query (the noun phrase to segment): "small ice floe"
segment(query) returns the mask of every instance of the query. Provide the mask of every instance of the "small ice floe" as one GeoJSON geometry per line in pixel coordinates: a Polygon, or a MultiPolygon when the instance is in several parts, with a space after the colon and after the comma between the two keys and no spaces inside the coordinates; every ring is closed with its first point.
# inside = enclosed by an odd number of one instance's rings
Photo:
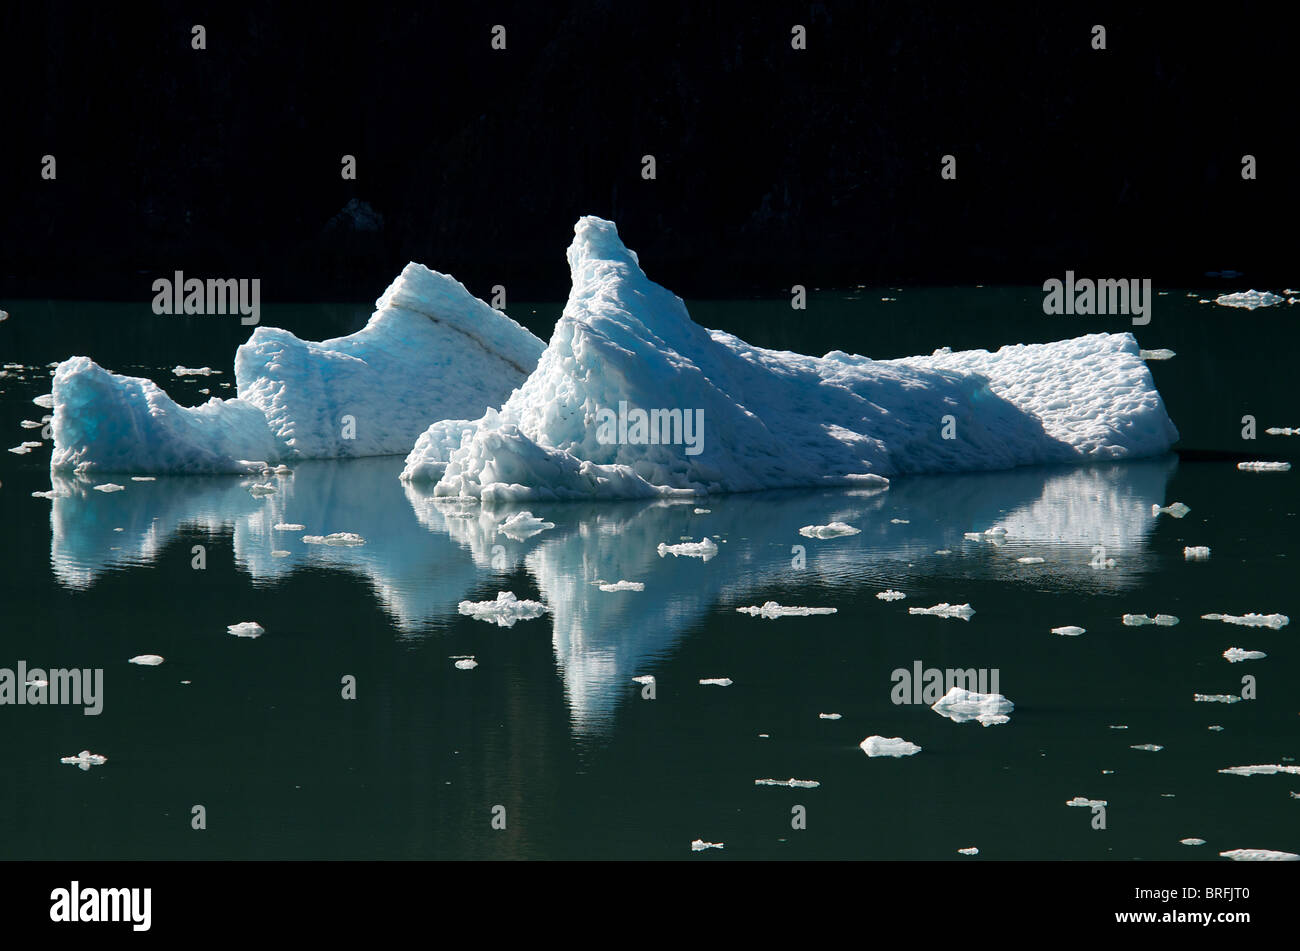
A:
{"type": "Polygon", "coordinates": [[[174,375],[178,377],[187,376],[208,376],[221,371],[214,371],[208,367],[192,368],[181,366],[176,366],[172,371],[174,375]]]}
{"type": "Polygon", "coordinates": [[[1109,804],[1104,800],[1092,800],[1081,796],[1077,796],[1068,801],[1064,804],[1070,807],[1090,808],[1103,807],[1109,804]]]}
{"type": "Polygon", "coordinates": [[[705,508],[700,508],[698,507],[693,509],[693,514],[709,514],[711,511],[711,509],[705,508]]]}
{"type": "Polygon", "coordinates": [[[455,660],[454,667],[461,670],[471,670],[479,666],[473,657],[466,657],[455,660]]]}
{"type": "Polygon", "coordinates": [[[776,786],[794,788],[816,788],[820,786],[820,781],[801,780],[792,778],[787,780],[765,779],[757,779],[753,782],[757,786],[776,786]]]}
{"type": "Polygon", "coordinates": [[[1021,564],[1041,564],[1045,562],[1045,558],[1034,556],[1018,557],[1017,562],[1021,564]]]}
{"type": "Polygon", "coordinates": [[[922,747],[898,737],[888,738],[877,735],[872,735],[863,740],[859,745],[862,750],[870,757],[900,757],[914,755],[922,750],[922,747]]]}
{"type": "Polygon", "coordinates": [[[927,608],[909,607],[909,615],[931,615],[946,618],[959,618],[963,620],[969,620],[975,613],[969,603],[954,605],[944,602],[927,608]]]}
{"type": "Polygon", "coordinates": [[[294,523],[279,523],[273,526],[273,530],[284,532],[302,532],[306,529],[305,525],[294,523]]]}
{"type": "Polygon", "coordinates": [[[156,666],[160,665],[165,661],[162,656],[154,654],[142,654],[131,658],[128,662],[132,664],[144,666],[156,666]]]}
{"type": "Polygon", "coordinates": [[[969,856],[979,855],[979,849],[976,847],[968,847],[966,848],[957,849],[958,854],[969,856]]]}
{"type": "Polygon", "coordinates": [[[16,447],[9,448],[9,452],[20,455],[25,455],[31,452],[33,447],[28,446],[26,442],[16,447]]]}
{"type": "Polygon", "coordinates": [[[156,481],[156,476],[132,476],[130,481],[143,482],[151,482],[156,481]]]}
{"type": "Polygon", "coordinates": [[[894,601],[906,598],[904,593],[896,590],[888,589],[884,591],[879,592],[875,595],[877,599],[888,601],[894,601]]]}
{"type": "Polygon", "coordinates": [[[1251,289],[1246,291],[1220,295],[1213,301],[1218,305],[1253,310],[1260,307],[1273,306],[1284,302],[1286,298],[1267,291],[1261,292],[1251,289]]]}
{"type": "Polygon", "coordinates": [[[503,591],[498,593],[496,600],[479,602],[461,601],[458,606],[459,613],[484,622],[495,623],[501,627],[512,627],[518,621],[538,618],[549,609],[541,602],[526,599],[520,600],[511,592],[503,591]]]}
{"type": "Polygon", "coordinates": [[[633,682],[645,685],[656,684],[656,678],[652,675],[641,675],[636,677],[632,678],[632,683],[633,682]]]}
{"type": "Polygon", "coordinates": [[[827,607],[784,606],[774,601],[769,601],[760,606],[749,606],[736,608],[737,612],[767,619],[776,619],[781,617],[794,616],[826,615],[837,613],[837,608],[827,607]]]}
{"type": "Polygon", "coordinates": [[[1293,436],[1300,435],[1300,428],[1284,427],[1271,427],[1265,430],[1266,434],[1274,435],[1293,436]]]}
{"type": "Polygon", "coordinates": [[[954,685],[948,692],[931,706],[935,712],[958,723],[976,720],[986,726],[1003,724],[1010,721],[1008,714],[1014,710],[1014,704],[1003,695],[994,693],[986,694],[971,691],[954,685]]]}
{"type": "Polygon", "coordinates": [[[29,680],[24,683],[24,686],[29,687],[45,688],[49,686],[49,681],[44,679],[36,678],[35,679],[29,680]]]}
{"type": "Polygon", "coordinates": [[[1225,857],[1235,861],[1300,861],[1300,854],[1280,851],[1261,849],[1237,849],[1218,853],[1221,857],[1225,857]]]}
{"type": "Polygon", "coordinates": [[[606,592],[633,591],[644,591],[645,587],[645,583],[625,580],[620,580],[613,583],[599,583],[598,586],[601,591],[606,592]]]}
{"type": "Polygon", "coordinates": [[[1191,511],[1190,507],[1180,502],[1176,502],[1166,506],[1162,507],[1154,503],[1152,505],[1152,516],[1156,517],[1161,514],[1167,514],[1174,518],[1179,519],[1183,518],[1191,511]]]}
{"type": "Polygon", "coordinates": [[[1289,617],[1278,613],[1265,615],[1256,613],[1250,613],[1240,616],[1213,613],[1200,616],[1202,619],[1223,621],[1223,622],[1241,626],[1258,627],[1266,627],[1276,630],[1289,624],[1289,617]]]}
{"type": "Polygon", "coordinates": [[[657,548],[658,555],[662,558],[667,555],[690,557],[698,557],[707,562],[718,553],[718,547],[712,539],[706,537],[699,542],[685,542],[671,545],[664,543],[660,543],[657,548]]]}
{"type": "Polygon", "coordinates": [[[944,556],[953,554],[950,549],[941,549],[934,552],[935,555],[944,556]]]}
{"type": "Polygon", "coordinates": [[[32,403],[46,409],[54,409],[54,399],[52,393],[48,393],[39,395],[32,399],[32,403]]]}
{"type": "Polygon", "coordinates": [[[1172,615],[1158,614],[1154,617],[1144,615],[1125,614],[1122,618],[1122,623],[1127,626],[1142,626],[1147,625],[1172,626],[1179,623],[1179,619],[1172,615]]]}
{"type": "Polygon", "coordinates": [[[1138,744],[1129,746],[1132,749],[1142,751],[1157,752],[1164,749],[1163,745],[1147,743],[1145,744],[1138,744]]]}
{"type": "Polygon", "coordinates": [[[798,530],[800,535],[811,538],[824,539],[859,534],[861,530],[842,522],[834,521],[826,525],[811,525],[802,527],[798,530]]]}
{"type": "Polygon", "coordinates": [[[1266,764],[1234,767],[1217,770],[1220,774],[1238,775],[1242,776],[1261,775],[1292,774],[1300,775],[1300,766],[1277,764],[1266,764]]]}
{"type": "Polygon", "coordinates": [[[1209,560],[1211,553],[1211,549],[1206,546],[1186,546],[1183,551],[1185,560],[1209,560]]]}
{"type": "Polygon", "coordinates": [[[349,532],[340,532],[322,536],[304,535],[301,540],[306,544],[334,546],[358,546],[366,544],[366,540],[358,534],[349,532]]]}
{"type": "Polygon", "coordinates": [[[264,628],[256,622],[247,621],[227,626],[228,633],[234,636],[248,638],[256,638],[261,636],[264,632],[264,628]]]}
{"type": "Polygon", "coordinates": [[[1291,463],[1280,461],[1244,461],[1238,463],[1237,469],[1241,471],[1260,472],[1283,472],[1291,470],[1291,463]]]}
{"type": "Polygon", "coordinates": [[[529,511],[521,511],[515,513],[496,527],[498,531],[516,541],[522,542],[546,530],[555,528],[555,524],[535,516],[529,511]]]}
{"type": "Polygon", "coordinates": [[[88,750],[84,750],[74,756],[66,756],[60,758],[60,764],[77,765],[80,770],[87,771],[93,766],[104,765],[107,761],[107,757],[99,754],[92,753],[88,750]]]}
{"type": "Polygon", "coordinates": [[[1063,626],[1051,629],[1051,633],[1063,636],[1079,636],[1086,632],[1085,628],[1077,626],[1063,626]]]}
{"type": "Polygon", "coordinates": [[[1264,651],[1248,650],[1235,647],[1231,647],[1223,652],[1223,656],[1229,663],[1236,663],[1248,660],[1266,659],[1267,655],[1264,651]]]}
{"type": "Polygon", "coordinates": [[[60,497],[59,495],[55,490],[51,489],[51,490],[31,492],[31,497],[36,498],[40,498],[50,500],[60,497]]]}
{"type": "Polygon", "coordinates": [[[20,427],[26,429],[38,429],[42,427],[42,422],[24,419],[25,420],[20,421],[20,427]]]}
{"type": "Polygon", "coordinates": [[[722,678],[707,678],[698,680],[700,685],[714,685],[723,687],[732,685],[733,681],[729,678],[724,677],[722,678]]]}
{"type": "Polygon", "coordinates": [[[1161,348],[1152,350],[1140,349],[1139,355],[1140,359],[1149,361],[1152,360],[1169,360],[1176,356],[1175,351],[1165,348],[1161,348]]]}
{"type": "Polygon", "coordinates": [[[249,488],[249,492],[255,496],[265,496],[275,494],[278,490],[274,483],[254,483],[249,488]]]}
{"type": "Polygon", "coordinates": [[[1207,726],[1207,730],[1217,732],[1222,732],[1225,728],[1221,725],[1217,725],[1213,725],[1207,726]]]}
{"type": "Polygon", "coordinates": [[[703,851],[709,849],[724,849],[724,843],[714,843],[705,841],[700,839],[692,840],[691,847],[693,852],[703,851]]]}
{"type": "Polygon", "coordinates": [[[890,520],[891,524],[910,524],[910,520],[897,518],[891,518],[890,520]]]}
{"type": "Polygon", "coordinates": [[[1209,702],[1231,704],[1243,701],[1240,695],[1225,694],[1208,695],[1196,693],[1193,698],[1194,702],[1209,702]]]}
{"type": "Polygon", "coordinates": [[[5,310],[0,310],[0,323],[8,319],[10,315],[5,310]]]}
{"type": "Polygon", "coordinates": [[[1179,839],[1181,845],[1190,846],[1198,846],[1206,844],[1206,840],[1194,837],[1179,839]]]}
{"type": "Polygon", "coordinates": [[[272,550],[270,555],[274,558],[282,558],[290,556],[290,552],[286,550],[272,550]]]}
{"type": "Polygon", "coordinates": [[[123,485],[112,483],[104,483],[106,484],[97,485],[93,487],[94,490],[106,493],[111,493],[125,490],[123,485]]]}

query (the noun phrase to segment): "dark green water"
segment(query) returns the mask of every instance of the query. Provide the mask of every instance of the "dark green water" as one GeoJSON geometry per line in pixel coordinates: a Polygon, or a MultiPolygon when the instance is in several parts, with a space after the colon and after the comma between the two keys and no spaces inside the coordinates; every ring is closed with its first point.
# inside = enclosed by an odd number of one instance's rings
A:
{"type": "MultiPolygon", "coordinates": [[[[300,465],[269,500],[253,498],[240,478],[160,478],[108,496],[72,482],[53,503],[30,495],[50,487],[47,447],[0,460],[0,517],[5,540],[0,591],[0,666],[104,668],[104,712],[89,718],[78,707],[0,706],[0,855],[6,858],[689,858],[694,838],[726,845],[693,858],[961,859],[956,849],[977,845],[981,858],[1201,859],[1239,847],[1300,851],[1300,775],[1227,776],[1218,769],[1300,758],[1297,628],[1245,628],[1199,619],[1206,612],[1296,614],[1297,473],[1239,473],[1233,462],[1164,458],[1122,464],[896,480],[887,493],[789,492],[705,499],[695,504],[527,505],[556,527],[521,542],[495,532],[492,518],[408,491],[397,479],[400,458],[300,465]],[[956,724],[922,705],[892,703],[892,670],[922,666],[994,669],[1015,708],[1007,725],[956,724]],[[457,602],[491,600],[499,590],[544,601],[552,613],[505,629],[459,615],[457,602]],[[323,549],[271,528],[280,521],[364,535],[363,547],[323,549]],[[837,608],[835,615],[764,620],[735,612],[766,601],[837,608]],[[924,748],[913,758],[868,758],[857,745],[871,734],[902,737],[924,748]],[[658,556],[657,544],[715,535],[720,553],[709,561],[658,556]],[[799,526],[846,520],[862,534],[821,541],[800,537],[799,526]],[[1256,677],[1258,698],[1229,705],[1193,702],[1192,695],[1240,693],[1243,674],[1256,677]],[[970,621],[907,614],[940,601],[973,605],[970,621]],[[1108,801],[1105,830],[1064,802],[1076,796],[1108,801]],[[1124,627],[1123,613],[1177,615],[1175,627],[1124,627]],[[87,772],[58,761],[85,748],[109,758],[87,772]],[[267,630],[258,640],[229,637],[225,626],[250,619],[267,630]],[[1230,665],[1220,654],[1231,646],[1264,651],[1268,658],[1230,665]],[[600,592],[596,579],[644,581],[644,592],[600,592]],[[811,790],[754,786],[757,778],[817,780],[811,790]],[[1185,502],[1187,518],[1151,517],[1151,505],[1185,502]],[[962,537],[998,525],[1008,530],[1002,545],[962,537]],[[1209,545],[1209,561],[1184,561],[1184,545],[1209,545]],[[140,653],[166,656],[159,668],[128,665],[140,653]],[[207,829],[190,829],[193,805],[206,807],[207,829]],[[357,699],[341,698],[343,676],[356,677],[357,699]],[[793,806],[806,807],[807,829],[791,828],[793,806]],[[206,547],[206,569],[191,568],[193,545],[206,547]],[[1049,633],[1063,624],[1087,628],[1078,638],[1049,633]],[[655,700],[631,678],[655,675],[655,700]],[[1091,567],[1096,544],[1116,565],[1091,567]],[[505,806],[506,829],[492,829],[495,805],[505,806]],[[875,599],[887,587],[907,593],[901,602],[875,599]],[[459,655],[475,655],[477,669],[456,670],[459,655]]],[[[694,319],[766,346],[820,353],[834,348],[887,357],[1133,329],[1143,347],[1176,349],[1177,358],[1151,366],[1186,448],[1293,460],[1292,440],[1262,430],[1300,424],[1291,371],[1297,314],[1285,306],[1250,313],[1201,304],[1180,289],[1158,298],[1150,326],[1133,328],[1120,318],[1045,318],[1037,288],[972,288],[818,293],[797,320],[783,301],[692,303],[694,319]],[[1241,440],[1241,416],[1257,416],[1259,440],[1241,440]]],[[[29,401],[49,389],[47,363],[80,352],[117,371],[153,377],[184,404],[227,394],[233,350],[249,333],[236,319],[154,317],[145,304],[5,302],[0,359],[21,365],[0,381],[0,418],[13,446],[41,435],[17,425],[46,413],[29,401]],[[220,367],[225,375],[175,381],[174,365],[220,367]]],[[[317,339],[359,328],[369,306],[264,307],[263,321],[317,339]]],[[[544,337],[560,306],[520,305],[510,311],[544,337]]]]}

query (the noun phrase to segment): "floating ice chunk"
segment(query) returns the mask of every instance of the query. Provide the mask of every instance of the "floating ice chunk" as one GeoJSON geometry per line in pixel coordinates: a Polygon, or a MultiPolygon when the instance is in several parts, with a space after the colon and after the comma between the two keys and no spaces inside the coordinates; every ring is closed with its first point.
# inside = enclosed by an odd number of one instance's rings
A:
{"type": "Polygon", "coordinates": [[[968,847],[966,848],[957,849],[958,854],[969,856],[978,855],[980,850],[976,847],[968,847]]]}
{"type": "Polygon", "coordinates": [[[724,849],[724,843],[714,843],[705,841],[700,839],[692,840],[691,847],[692,851],[697,852],[709,849],[724,849]]]}
{"type": "Polygon", "coordinates": [[[1300,854],[1280,851],[1261,849],[1237,849],[1218,853],[1223,857],[1236,861],[1300,861],[1300,854]]]}
{"type": "Polygon", "coordinates": [[[294,523],[278,523],[273,526],[273,530],[284,532],[300,532],[305,531],[306,527],[305,525],[294,523]]]}
{"type": "Polygon", "coordinates": [[[132,476],[130,481],[143,482],[151,482],[156,481],[156,477],[152,476],[132,476]]]}
{"type": "Polygon", "coordinates": [[[1243,698],[1238,695],[1231,695],[1219,694],[1215,695],[1195,694],[1193,698],[1194,702],[1211,702],[1231,704],[1241,702],[1243,698]]]}
{"type": "Polygon", "coordinates": [[[454,662],[454,667],[463,670],[471,670],[478,666],[476,660],[471,657],[459,659],[454,662]]]}
{"type": "Polygon", "coordinates": [[[834,720],[838,720],[842,718],[842,715],[837,713],[819,713],[819,719],[834,720]]]}
{"type": "Polygon", "coordinates": [[[1198,846],[1206,844],[1206,840],[1199,838],[1192,837],[1190,838],[1186,838],[1179,840],[1181,845],[1190,846],[1198,846]]]}
{"type": "Polygon", "coordinates": [[[358,546],[366,544],[366,540],[358,534],[349,532],[340,532],[322,536],[304,535],[301,540],[306,544],[334,546],[358,546]]]}
{"type": "Polygon", "coordinates": [[[1265,615],[1256,613],[1251,613],[1241,616],[1213,613],[1202,615],[1202,619],[1222,621],[1226,623],[1242,626],[1259,627],[1267,627],[1276,630],[1289,624],[1289,617],[1278,613],[1265,615]]]}
{"type": "Polygon", "coordinates": [[[3,310],[0,310],[0,323],[8,319],[9,319],[9,313],[3,310]]]}
{"type": "Polygon", "coordinates": [[[1142,751],[1156,752],[1165,749],[1162,745],[1148,743],[1144,744],[1138,744],[1129,746],[1132,749],[1142,751]]]}
{"type": "Polygon", "coordinates": [[[1190,546],[1183,549],[1184,556],[1185,560],[1208,560],[1211,554],[1211,549],[1206,546],[1190,546]]]}
{"type": "Polygon", "coordinates": [[[24,419],[19,424],[21,428],[28,429],[38,429],[42,427],[43,423],[39,421],[28,420],[24,419]]]}
{"type": "Polygon", "coordinates": [[[652,675],[641,675],[636,677],[632,678],[632,682],[648,685],[656,683],[656,678],[652,675]]]}
{"type": "Polygon", "coordinates": [[[988,529],[983,532],[984,536],[1007,536],[1007,530],[1000,526],[995,526],[988,529]]]}
{"type": "Polygon", "coordinates": [[[1265,430],[1266,434],[1274,435],[1293,436],[1300,435],[1300,428],[1286,427],[1271,427],[1265,430]]]}
{"type": "Polygon", "coordinates": [[[906,598],[906,595],[902,592],[890,589],[876,593],[876,598],[886,601],[894,601],[906,598]]]}
{"type": "Polygon", "coordinates": [[[1172,626],[1179,623],[1179,619],[1172,615],[1158,614],[1154,617],[1144,615],[1125,614],[1122,618],[1122,623],[1127,626],[1140,626],[1147,625],[1172,626]]]}
{"type": "Polygon", "coordinates": [[[272,483],[254,483],[249,488],[250,494],[257,496],[263,496],[275,494],[278,490],[276,486],[272,483]]]}
{"type": "Polygon", "coordinates": [[[1086,629],[1078,626],[1063,626],[1051,629],[1051,633],[1066,636],[1078,636],[1086,633],[1086,629]]]}
{"type": "Polygon", "coordinates": [[[54,394],[51,393],[47,394],[42,394],[32,399],[32,403],[46,409],[53,409],[55,406],[54,394]]]}
{"type": "Polygon", "coordinates": [[[910,524],[910,520],[898,518],[891,518],[890,520],[891,524],[910,524]]]}
{"type": "Polygon", "coordinates": [[[820,786],[820,782],[816,781],[802,780],[792,778],[787,780],[765,779],[756,779],[753,783],[757,786],[776,786],[794,788],[816,788],[820,786]]]}
{"type": "Polygon", "coordinates": [[[1223,657],[1231,663],[1235,663],[1250,660],[1264,659],[1268,656],[1265,652],[1254,650],[1248,650],[1235,647],[1231,647],[1223,652],[1223,657]]]}
{"type": "Polygon", "coordinates": [[[1279,461],[1246,461],[1238,463],[1237,468],[1242,471],[1263,472],[1283,472],[1291,470],[1291,463],[1279,461]]]}
{"type": "Polygon", "coordinates": [[[9,452],[20,455],[24,455],[31,452],[33,447],[30,447],[25,443],[15,447],[9,448],[9,452]]]}
{"type": "Polygon", "coordinates": [[[1300,775],[1300,766],[1277,764],[1265,764],[1234,767],[1217,770],[1222,774],[1246,776],[1259,775],[1292,774],[1300,775]]]}
{"type": "Polygon", "coordinates": [[[943,549],[937,550],[933,554],[942,556],[947,555],[951,555],[952,551],[948,549],[943,549]]]}
{"type": "Polygon", "coordinates": [[[698,684],[703,685],[729,686],[733,684],[733,681],[729,678],[716,678],[700,679],[698,684]]]}
{"type": "Polygon", "coordinates": [[[31,497],[52,500],[59,497],[59,493],[55,490],[51,489],[51,490],[31,492],[31,497]]]}
{"type": "Polygon", "coordinates": [[[809,538],[824,539],[859,534],[861,530],[842,522],[835,521],[825,525],[814,525],[804,526],[799,529],[799,534],[809,538]]]}
{"type": "Polygon", "coordinates": [[[1145,361],[1156,360],[1169,360],[1176,356],[1175,351],[1164,348],[1150,350],[1142,349],[1139,352],[1139,358],[1145,361]]]}
{"type": "Polygon", "coordinates": [[[208,367],[192,368],[181,366],[176,366],[172,371],[174,375],[178,377],[187,376],[194,376],[198,375],[207,376],[221,371],[215,371],[208,367]]]}
{"type": "Polygon", "coordinates": [[[282,558],[290,556],[291,552],[284,550],[272,550],[270,555],[274,558],[282,558]]]}
{"type": "Polygon", "coordinates": [[[693,514],[707,514],[711,513],[711,509],[697,507],[693,509],[693,514]]]}
{"type": "Polygon", "coordinates": [[[959,723],[977,720],[985,726],[1002,724],[1009,721],[1008,714],[1014,710],[1014,704],[1001,694],[983,694],[953,685],[945,695],[933,704],[931,708],[937,713],[959,723]]]}
{"type": "Polygon", "coordinates": [[[123,485],[112,483],[107,483],[94,486],[94,490],[106,493],[111,493],[125,490],[123,485]]]}
{"type": "Polygon", "coordinates": [[[461,601],[458,606],[459,613],[484,622],[495,623],[502,627],[512,627],[517,621],[538,618],[549,609],[541,602],[526,599],[520,600],[511,592],[503,591],[498,593],[495,601],[472,602],[467,600],[461,601]]]}
{"type": "Polygon", "coordinates": [[[716,544],[712,539],[706,537],[698,543],[688,542],[670,545],[665,543],[660,543],[656,549],[661,558],[669,554],[676,556],[691,557],[698,557],[707,562],[717,554],[718,548],[716,544]]]}
{"type": "Polygon", "coordinates": [[[83,771],[87,771],[93,766],[104,765],[107,761],[107,757],[99,754],[92,753],[88,750],[84,750],[74,756],[67,756],[59,758],[62,764],[75,765],[83,771]]]}
{"type": "Polygon", "coordinates": [[[870,757],[900,757],[914,755],[922,750],[922,747],[897,737],[887,738],[877,735],[872,735],[863,740],[860,744],[860,748],[870,757]]]}
{"type": "Polygon", "coordinates": [[[1045,558],[1034,556],[1027,556],[1025,557],[1021,557],[1017,559],[1018,563],[1025,564],[1041,564],[1045,562],[1045,558]]]}
{"type": "Polygon", "coordinates": [[[1266,291],[1262,292],[1251,289],[1246,291],[1220,295],[1214,301],[1217,305],[1253,310],[1260,307],[1274,306],[1285,301],[1284,297],[1266,291]]]}
{"type": "Polygon", "coordinates": [[[737,612],[767,619],[774,619],[789,616],[827,615],[837,613],[837,608],[830,607],[783,606],[774,601],[769,601],[760,606],[737,607],[737,612]]]}
{"type": "Polygon", "coordinates": [[[517,541],[523,541],[546,530],[553,529],[555,524],[538,518],[528,511],[521,511],[512,515],[497,527],[500,532],[517,541]]]}
{"type": "Polygon", "coordinates": [[[1162,513],[1167,514],[1175,518],[1180,519],[1184,517],[1191,511],[1190,507],[1180,502],[1175,502],[1167,506],[1162,507],[1153,503],[1152,508],[1152,515],[1155,517],[1162,513]]]}
{"type": "Polygon", "coordinates": [[[1217,732],[1222,732],[1225,728],[1221,725],[1211,725],[1207,726],[1207,730],[1217,732]]]}
{"type": "Polygon", "coordinates": [[[256,622],[248,621],[226,626],[228,633],[237,637],[252,638],[260,637],[264,632],[264,628],[256,622]]]}
{"type": "Polygon", "coordinates": [[[598,586],[601,591],[606,592],[633,591],[644,591],[646,585],[642,582],[623,580],[612,583],[603,583],[598,586]]]}
{"type": "Polygon", "coordinates": [[[944,602],[927,608],[909,607],[909,615],[931,615],[946,618],[959,618],[963,620],[969,620],[975,613],[969,603],[958,605],[954,605],[944,602]]]}
{"type": "Polygon", "coordinates": [[[131,658],[128,662],[132,664],[147,666],[156,666],[160,665],[165,661],[162,656],[154,654],[142,654],[131,658]]]}
{"type": "Polygon", "coordinates": [[[1064,803],[1070,807],[1093,808],[1107,806],[1108,802],[1104,800],[1092,800],[1078,796],[1064,803]]]}

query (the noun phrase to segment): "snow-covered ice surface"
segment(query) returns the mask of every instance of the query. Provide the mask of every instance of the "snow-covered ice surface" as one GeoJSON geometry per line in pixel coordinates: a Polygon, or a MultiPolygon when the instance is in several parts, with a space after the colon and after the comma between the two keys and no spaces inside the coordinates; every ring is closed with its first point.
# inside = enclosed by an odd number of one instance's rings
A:
{"type": "Polygon", "coordinates": [[[1300,861],[1300,854],[1274,850],[1258,849],[1236,849],[1218,853],[1223,857],[1228,858],[1234,861],[1300,861]]]}
{"type": "Polygon", "coordinates": [[[548,610],[543,603],[527,599],[519,599],[511,592],[498,592],[496,600],[479,602],[461,601],[458,607],[459,613],[478,620],[496,624],[502,627],[513,627],[516,622],[540,617],[548,610]]]}
{"type": "Polygon", "coordinates": [[[1010,714],[1014,709],[1014,704],[1003,695],[994,693],[986,694],[972,691],[953,685],[946,694],[933,704],[931,708],[937,713],[958,723],[962,723],[975,720],[986,726],[1008,723],[1010,714]]]}
{"type": "Polygon", "coordinates": [[[69,470],[86,463],[101,471],[194,472],[246,472],[240,461],[349,457],[405,453],[432,421],[477,416],[499,403],[535,368],[544,343],[505,315],[475,298],[455,279],[412,262],[386,289],[366,326],[352,335],[317,342],[305,341],[282,329],[258,326],[234,356],[237,398],[183,408],[150,380],[113,374],[84,356],[59,363],[53,382],[54,470],[69,470]]]}
{"type": "Polygon", "coordinates": [[[837,613],[837,609],[832,607],[783,606],[774,601],[768,601],[759,606],[736,607],[737,612],[767,619],[772,619],[793,616],[829,615],[837,613]]]}
{"type": "Polygon", "coordinates": [[[886,738],[879,735],[873,735],[866,738],[859,744],[861,749],[870,757],[900,757],[914,755],[922,750],[920,746],[904,740],[899,737],[886,738]]]}
{"type": "Polygon", "coordinates": [[[1265,627],[1277,630],[1289,624],[1289,617],[1280,613],[1266,614],[1250,613],[1240,616],[1217,613],[1203,614],[1201,619],[1216,620],[1235,625],[1253,627],[1265,627]]]}
{"type": "Polygon", "coordinates": [[[891,474],[1008,468],[1028,464],[1130,458],[1164,452],[1178,436],[1131,334],[1096,334],[1060,342],[879,361],[834,350],[821,358],[754,347],[729,334],[693,324],[681,299],[649,280],[611,222],[589,216],[578,220],[568,254],[573,286],[564,312],[534,372],[502,405],[470,423],[457,418],[433,422],[409,454],[403,479],[435,483],[437,495],[477,497],[492,503],[510,500],[624,498],[835,485],[876,486],[891,474]],[[659,426],[637,428],[632,413],[660,411],[659,426]],[[955,416],[957,439],[940,438],[940,419],[955,416]],[[688,439],[687,421],[701,424],[688,439]]]}

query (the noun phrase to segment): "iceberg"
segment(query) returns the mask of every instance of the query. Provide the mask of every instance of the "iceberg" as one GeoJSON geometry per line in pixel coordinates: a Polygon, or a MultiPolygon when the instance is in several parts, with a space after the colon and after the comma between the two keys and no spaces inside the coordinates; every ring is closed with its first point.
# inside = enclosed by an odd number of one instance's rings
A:
{"type": "Polygon", "coordinates": [[[1014,709],[1014,704],[1003,695],[995,693],[984,694],[953,685],[946,694],[931,706],[935,712],[958,723],[976,720],[985,726],[1004,724],[1009,721],[1009,715],[1014,709]]]}
{"type": "Polygon", "coordinates": [[[914,755],[922,750],[922,747],[898,737],[887,738],[879,735],[873,735],[864,739],[858,746],[871,758],[886,756],[896,758],[914,755]]]}
{"type": "Polygon", "coordinates": [[[527,599],[519,599],[511,592],[498,592],[496,600],[479,602],[461,601],[458,606],[459,613],[484,622],[495,623],[501,627],[513,627],[517,621],[535,619],[546,613],[548,609],[543,603],[527,599]]]}
{"type": "Polygon", "coordinates": [[[479,300],[455,279],[411,262],[384,292],[366,326],[352,335],[317,342],[305,341],[282,329],[259,326],[235,354],[236,399],[213,398],[196,407],[181,407],[151,380],[113,374],[82,355],[61,362],[55,372],[49,402],[54,411],[52,468],[57,471],[85,467],[105,471],[194,473],[249,472],[245,459],[278,462],[301,458],[333,458],[403,454],[432,421],[479,414],[504,400],[534,367],[545,345],[515,321],[479,300]]]}
{"type": "Polygon", "coordinates": [[[832,607],[784,606],[770,600],[759,606],[736,607],[737,612],[767,619],[774,619],[782,617],[796,616],[827,615],[837,613],[837,609],[832,607]]]}
{"type": "Polygon", "coordinates": [[[1266,627],[1277,630],[1289,624],[1289,617],[1280,613],[1268,614],[1250,613],[1240,616],[1217,613],[1210,613],[1201,616],[1204,620],[1216,620],[1240,626],[1257,627],[1266,627]]]}
{"type": "Polygon", "coordinates": [[[505,402],[478,418],[435,421],[412,448],[401,478],[413,483],[433,483],[435,495],[497,501],[630,498],[835,486],[883,489],[894,474],[1006,469],[1021,465],[1111,460],[1163,453],[1178,438],[1133,335],[1101,333],[1055,343],[1007,346],[996,352],[939,350],[930,356],[881,361],[837,351],[818,357],[755,347],[728,333],[708,330],[692,322],[681,299],[649,279],[611,222],[590,215],[579,220],[567,254],[573,283],[565,309],[536,368],[505,402]]]}
{"type": "Polygon", "coordinates": [[[968,621],[975,613],[969,604],[954,605],[943,602],[928,608],[912,607],[908,609],[910,615],[931,615],[946,618],[958,618],[968,621]]]}
{"type": "Polygon", "coordinates": [[[1236,849],[1218,853],[1223,857],[1236,861],[1300,861],[1300,854],[1276,850],[1258,849],[1236,849]]]}

